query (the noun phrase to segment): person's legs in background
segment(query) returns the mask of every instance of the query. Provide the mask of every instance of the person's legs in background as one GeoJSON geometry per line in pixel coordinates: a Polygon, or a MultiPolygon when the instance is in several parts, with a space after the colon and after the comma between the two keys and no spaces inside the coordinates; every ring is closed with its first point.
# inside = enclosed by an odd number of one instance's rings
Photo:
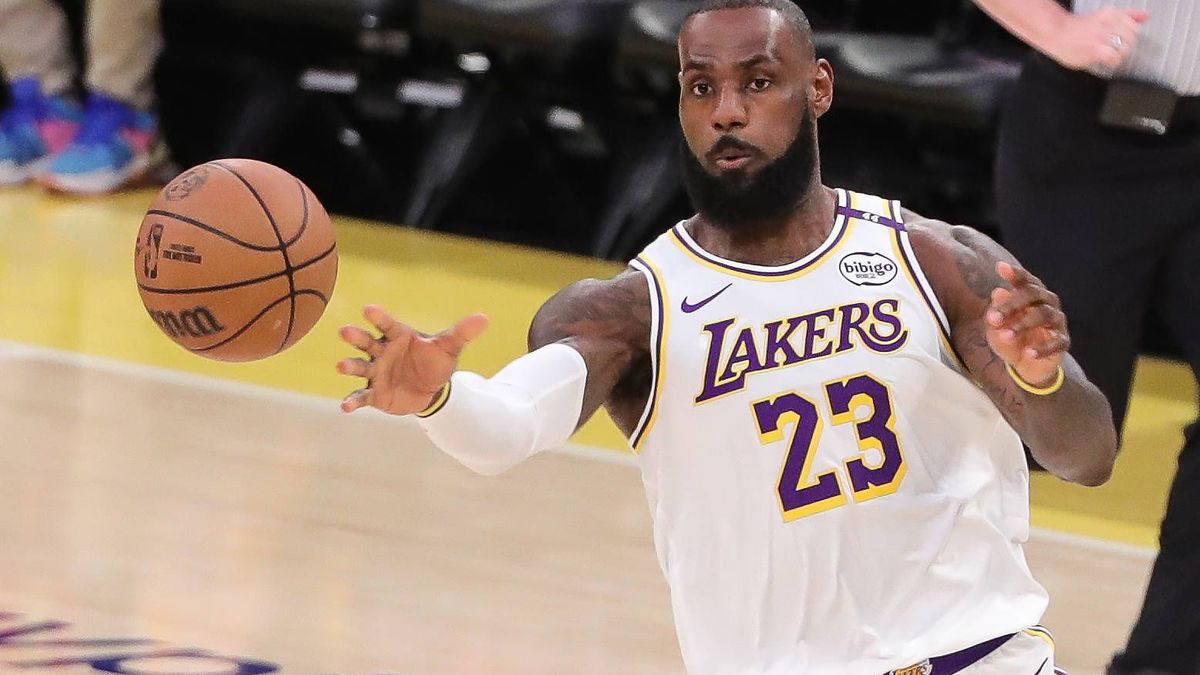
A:
{"type": "MultiPolygon", "coordinates": [[[[1200,204],[1194,187],[1200,179],[1200,142],[1153,138],[1100,128],[1096,120],[1100,94],[1082,75],[1067,80],[1035,66],[1024,74],[1005,113],[996,170],[998,201],[1005,245],[1061,298],[1072,331],[1072,354],[1110,401],[1118,428],[1122,428],[1141,330],[1149,302],[1164,302],[1171,325],[1195,372],[1200,373],[1200,315],[1195,314],[1200,292],[1193,275],[1200,266],[1200,204]],[[1164,273],[1168,289],[1164,300],[1153,294],[1164,273]]],[[[1141,615],[1124,652],[1114,658],[1109,675],[1198,675],[1200,646],[1200,446],[1200,434],[1189,432],[1162,526],[1161,547],[1141,615]]]]}
{"type": "Polygon", "coordinates": [[[1118,431],[1122,428],[1143,324],[1156,275],[1170,233],[1152,216],[1166,193],[1152,180],[1124,181],[1100,174],[1113,164],[1106,147],[1088,127],[1083,104],[1028,66],[1004,111],[996,162],[996,194],[1003,244],[1062,301],[1072,339],[1071,354],[1108,399],[1118,431]]]}
{"type": "Polygon", "coordinates": [[[0,185],[18,184],[32,178],[48,163],[53,155],[65,148],[75,135],[80,119],[80,108],[68,95],[76,74],[76,67],[71,54],[67,21],[60,7],[51,0],[0,0],[0,65],[10,85],[10,103],[0,115],[0,185]]]}
{"type": "Polygon", "coordinates": [[[49,188],[74,193],[96,194],[113,191],[140,180],[166,157],[159,137],[152,78],[153,68],[162,47],[160,19],[160,0],[89,0],[86,20],[88,61],[86,83],[89,93],[82,127],[71,145],[52,161],[40,182],[49,188]]]}
{"type": "MultiPolygon", "coordinates": [[[[1200,425],[1194,423],[1188,428],[1160,532],[1160,551],[1154,565],[1141,614],[1129,638],[1125,651],[1114,659],[1110,674],[1119,675],[1159,671],[1182,675],[1200,675],[1200,425]]],[[[1193,207],[1183,233],[1173,245],[1165,271],[1163,301],[1165,315],[1173,336],[1183,349],[1194,373],[1200,377],[1200,315],[1195,311],[1200,305],[1200,284],[1196,283],[1195,274],[1200,268],[1200,198],[1194,190],[1182,190],[1176,198],[1191,201],[1193,207]]],[[[1197,159],[1192,185],[1200,184],[1200,142],[1199,138],[1194,145],[1197,159]]]]}

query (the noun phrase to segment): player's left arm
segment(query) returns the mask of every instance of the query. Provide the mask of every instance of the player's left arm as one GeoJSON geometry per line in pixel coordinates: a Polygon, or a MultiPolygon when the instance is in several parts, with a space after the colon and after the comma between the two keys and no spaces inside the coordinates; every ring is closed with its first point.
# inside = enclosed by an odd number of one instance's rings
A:
{"type": "Polygon", "coordinates": [[[1042,466],[1062,479],[1091,486],[1103,484],[1109,478],[1117,452],[1118,441],[1109,404],[1101,392],[1090,382],[1068,351],[1071,343],[1068,325],[1057,296],[1018,263],[1010,253],[988,237],[968,227],[952,226],[907,213],[911,243],[950,321],[953,346],[972,375],[1029,447],[1033,456],[1042,466]]]}

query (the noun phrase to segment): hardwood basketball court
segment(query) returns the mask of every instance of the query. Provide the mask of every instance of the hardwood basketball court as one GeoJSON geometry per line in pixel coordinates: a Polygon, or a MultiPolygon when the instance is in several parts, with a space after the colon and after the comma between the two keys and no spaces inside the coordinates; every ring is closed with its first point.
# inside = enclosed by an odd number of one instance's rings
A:
{"type": "MultiPolygon", "coordinates": [[[[423,327],[435,327],[468,310],[490,310],[496,325],[466,364],[488,374],[521,351],[522,333],[534,309],[554,289],[584,275],[611,274],[619,266],[339,219],[342,273],[330,312],[303,343],[278,358],[242,367],[206,362],[172,346],[143,314],[132,283],[133,236],[149,193],[70,203],[19,190],[0,193],[0,579],[0,673],[95,673],[518,674],[682,673],[665,586],[654,555],[640,475],[605,418],[578,435],[580,446],[538,457],[497,479],[476,476],[432,448],[409,420],[337,412],[336,398],[344,389],[332,365],[344,352],[333,333],[366,302],[384,302],[423,327]]],[[[1051,592],[1052,606],[1044,622],[1057,636],[1060,665],[1077,674],[1097,674],[1123,640],[1138,607],[1152,554],[1151,542],[1180,428],[1196,411],[1189,375],[1177,365],[1147,361],[1140,372],[1126,449],[1111,487],[1079,492],[1038,476],[1033,501],[1035,531],[1027,550],[1035,573],[1051,592]]]]}

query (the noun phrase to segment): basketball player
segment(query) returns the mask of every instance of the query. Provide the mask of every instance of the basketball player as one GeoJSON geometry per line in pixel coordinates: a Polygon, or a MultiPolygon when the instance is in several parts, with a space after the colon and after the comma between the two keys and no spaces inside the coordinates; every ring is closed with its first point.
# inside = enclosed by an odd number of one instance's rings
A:
{"type": "Polygon", "coordinates": [[[816,123],[833,102],[833,74],[827,61],[815,59],[807,19],[788,0],[716,0],[689,17],[679,36],[681,103],[687,183],[699,214],[663,234],[616,278],[577,282],[550,299],[532,321],[528,353],[489,379],[456,369],[458,355],[487,325],[478,314],[435,336],[420,334],[373,305],[364,314],[382,337],[348,325],[340,335],[369,358],[342,360],[338,371],[368,380],[342,403],[348,412],[368,405],[396,415],[416,414],[435,444],[477,472],[493,475],[562,442],[603,404],[639,454],[661,566],[668,581],[683,659],[691,674],[945,675],[950,673],[1048,675],[1055,673],[1052,640],[1038,624],[1048,599],[1030,573],[1020,547],[1028,533],[1028,476],[1021,439],[1045,467],[1066,480],[1096,486],[1108,479],[1117,441],[1108,404],[1068,354],[1068,326],[1055,296],[998,245],[974,231],[923,218],[891,201],[821,185],[816,123]]]}

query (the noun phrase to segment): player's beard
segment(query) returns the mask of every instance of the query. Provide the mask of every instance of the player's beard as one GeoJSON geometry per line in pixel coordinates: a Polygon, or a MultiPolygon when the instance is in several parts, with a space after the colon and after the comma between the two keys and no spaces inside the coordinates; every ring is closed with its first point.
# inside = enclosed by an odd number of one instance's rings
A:
{"type": "Polygon", "coordinates": [[[797,132],[783,155],[752,174],[740,169],[727,171],[719,175],[710,174],[687,145],[683,143],[682,158],[684,182],[694,208],[710,223],[728,230],[754,229],[786,216],[797,208],[807,193],[817,168],[818,156],[817,140],[811,106],[807,105],[797,132]]]}

